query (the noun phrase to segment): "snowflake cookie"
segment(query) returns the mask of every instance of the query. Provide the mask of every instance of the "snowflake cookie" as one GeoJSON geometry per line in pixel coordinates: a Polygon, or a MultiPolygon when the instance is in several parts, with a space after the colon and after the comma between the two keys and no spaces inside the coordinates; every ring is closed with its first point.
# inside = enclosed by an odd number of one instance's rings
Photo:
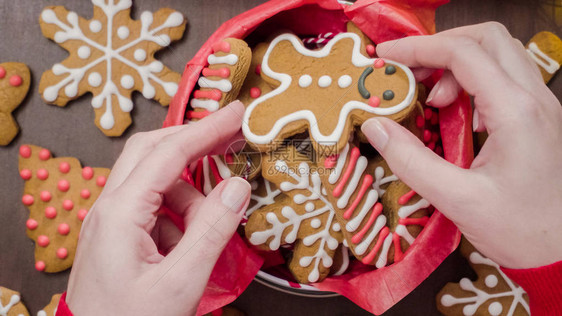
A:
{"type": "Polygon", "coordinates": [[[474,282],[468,278],[462,278],[459,283],[449,283],[441,290],[437,296],[436,301],[439,311],[445,315],[487,315],[496,316],[500,315],[509,316],[517,316],[530,315],[529,302],[528,296],[523,289],[507,277],[496,263],[484,256],[473,247],[467,240],[463,238],[460,248],[462,253],[469,261],[470,266],[474,269],[478,277],[474,282]]]}
{"type": "Polygon", "coordinates": [[[538,66],[545,83],[548,83],[560,68],[560,63],[562,63],[562,40],[554,34],[543,30],[532,37],[526,47],[527,52],[531,58],[538,66]]]}
{"type": "Polygon", "coordinates": [[[282,245],[295,243],[293,255],[289,263],[289,269],[299,283],[309,283],[322,281],[330,272],[338,247],[343,241],[340,224],[337,222],[334,208],[327,198],[316,165],[297,152],[294,146],[280,149],[275,156],[266,158],[263,162],[262,175],[277,186],[285,195],[281,198],[273,198],[277,203],[270,204],[254,211],[250,216],[245,228],[246,236],[250,243],[266,250],[277,250],[282,245]]]}
{"type": "Polygon", "coordinates": [[[167,106],[178,89],[179,74],[172,71],[154,58],[155,52],[167,46],[173,41],[181,38],[185,29],[186,21],[180,13],[167,8],[161,9],[155,13],[143,12],[138,22],[130,18],[131,0],[92,0],[94,7],[93,19],[87,20],[61,6],[46,7],[40,15],[40,25],[44,36],[54,41],[69,52],[70,56],[61,63],[55,64],[52,69],[44,73],[39,84],[39,90],[45,102],[62,106],[88,92],[93,93],[92,106],[94,107],[96,124],[106,136],[120,136],[132,122],[130,112],[133,108],[131,97],[132,91],[141,91],[145,98],[154,99],[167,106]]]}
{"type": "Polygon", "coordinates": [[[21,63],[10,62],[0,64],[0,146],[6,146],[12,141],[19,131],[18,125],[11,113],[21,104],[28,92],[30,84],[30,72],[27,66],[21,63]]]}
{"type": "Polygon", "coordinates": [[[57,294],[53,295],[50,302],[37,313],[37,316],[56,316],[57,308],[62,294],[57,294]]]}
{"type": "Polygon", "coordinates": [[[22,203],[30,210],[29,218],[26,223],[28,237],[36,242],[35,250],[36,270],[52,273],[63,271],[72,266],[82,222],[103,188],[110,170],[105,168],[82,167],[79,161],[74,158],[52,158],[49,150],[34,145],[22,145],[19,152],[19,170],[21,178],[25,181],[22,203]]]}
{"type": "Polygon", "coordinates": [[[0,287],[0,316],[29,316],[29,312],[25,306],[21,301],[21,297],[19,293],[3,287],[0,287]]]}
{"type": "Polygon", "coordinates": [[[307,131],[315,149],[321,156],[330,151],[338,152],[348,143],[350,134],[355,126],[359,126],[367,119],[374,116],[385,116],[399,122],[409,116],[417,101],[417,85],[410,69],[398,63],[380,58],[375,59],[369,58],[361,53],[362,44],[361,37],[354,32],[339,33],[320,50],[308,50],[298,37],[292,34],[282,34],[273,40],[264,55],[261,67],[261,77],[268,83],[276,88],[252,101],[245,111],[243,129],[244,135],[250,144],[260,151],[272,151],[284,139],[307,131]]]}

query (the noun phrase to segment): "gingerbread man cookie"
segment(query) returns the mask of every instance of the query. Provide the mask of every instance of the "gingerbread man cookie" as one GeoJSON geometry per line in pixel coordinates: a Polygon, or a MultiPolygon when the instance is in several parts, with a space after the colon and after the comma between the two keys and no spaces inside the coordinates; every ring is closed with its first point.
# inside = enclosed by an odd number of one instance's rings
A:
{"type": "Polygon", "coordinates": [[[3,287],[0,287],[0,316],[29,316],[27,309],[21,301],[21,297],[19,293],[3,287]]]}
{"type": "Polygon", "coordinates": [[[56,294],[52,296],[51,300],[48,305],[47,305],[41,310],[37,313],[37,316],[56,316],[57,308],[62,294],[56,294]]]}
{"type": "Polygon", "coordinates": [[[471,280],[468,278],[462,278],[459,283],[448,283],[439,293],[436,298],[437,307],[443,315],[486,315],[525,316],[530,315],[529,302],[529,298],[523,289],[507,277],[496,263],[484,256],[473,247],[467,240],[463,238],[460,248],[461,252],[469,261],[470,266],[472,267],[478,276],[476,280],[471,280]]]}
{"type": "Polygon", "coordinates": [[[200,89],[194,91],[190,105],[195,110],[187,112],[187,119],[200,119],[204,117],[235,100],[241,88],[248,71],[252,57],[251,51],[245,41],[233,38],[228,38],[215,44],[212,48],[213,52],[207,59],[209,66],[204,68],[198,82],[200,89]]]}
{"type": "Polygon", "coordinates": [[[557,36],[550,32],[544,31],[538,33],[532,37],[526,47],[529,55],[538,66],[544,81],[547,84],[550,80],[559,69],[562,62],[562,40],[557,36]]]}
{"type": "Polygon", "coordinates": [[[334,208],[323,193],[323,188],[318,171],[314,163],[309,161],[292,147],[280,149],[277,154],[268,159],[264,159],[262,173],[265,178],[275,184],[284,194],[283,198],[274,203],[254,211],[249,218],[245,228],[246,236],[250,243],[266,250],[277,250],[282,245],[295,243],[293,255],[289,263],[289,269],[299,283],[310,283],[322,281],[330,272],[337,249],[343,240],[340,225],[336,220],[334,208]]]}
{"type": "Polygon", "coordinates": [[[61,107],[89,91],[93,94],[92,105],[94,109],[96,126],[107,136],[120,136],[132,122],[130,113],[133,108],[131,97],[132,91],[141,91],[145,98],[157,100],[161,105],[168,105],[178,88],[179,74],[172,71],[154,58],[155,52],[169,45],[173,41],[181,38],[185,29],[186,21],[181,13],[165,8],[153,13],[146,11],[141,14],[139,22],[130,18],[132,0],[99,1],[92,0],[94,7],[93,19],[87,20],[61,6],[46,7],[42,12],[39,21],[44,36],[54,41],[69,52],[70,56],[44,73],[39,84],[39,91],[44,101],[61,107]]]}
{"type": "Polygon", "coordinates": [[[399,121],[409,116],[416,104],[417,86],[412,72],[406,67],[393,61],[382,59],[370,59],[360,53],[361,45],[360,37],[354,33],[339,33],[326,46],[319,50],[307,50],[299,38],[291,34],[283,34],[275,38],[271,43],[263,58],[261,69],[261,75],[264,80],[277,88],[253,101],[246,109],[242,128],[247,141],[261,151],[271,151],[278,146],[277,142],[294,135],[308,131],[314,148],[322,155],[329,152],[336,153],[346,145],[353,128],[372,116],[384,116],[399,121]]]}
{"type": "Polygon", "coordinates": [[[259,43],[252,51],[252,58],[249,71],[237,99],[241,101],[246,107],[253,101],[262,95],[268,93],[273,89],[272,86],[262,79],[261,74],[261,63],[269,45],[269,43],[259,43]]]}
{"type": "Polygon", "coordinates": [[[79,161],[74,158],[52,158],[49,150],[34,145],[22,145],[19,152],[19,170],[21,178],[25,181],[22,203],[30,210],[30,216],[26,223],[28,237],[36,242],[35,250],[36,270],[53,273],[65,270],[72,266],[82,222],[103,188],[110,170],[103,168],[82,167],[79,161]]]}
{"type": "Polygon", "coordinates": [[[0,64],[0,146],[6,146],[12,141],[19,131],[18,125],[12,115],[12,112],[19,106],[26,96],[30,86],[30,72],[27,66],[21,63],[10,62],[0,64]]]}

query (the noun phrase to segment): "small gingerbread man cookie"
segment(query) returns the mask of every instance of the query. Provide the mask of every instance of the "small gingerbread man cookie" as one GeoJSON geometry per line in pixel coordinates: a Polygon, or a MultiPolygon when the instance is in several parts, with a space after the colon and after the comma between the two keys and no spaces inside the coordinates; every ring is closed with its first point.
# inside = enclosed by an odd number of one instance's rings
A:
{"type": "Polygon", "coordinates": [[[398,63],[380,58],[374,59],[364,56],[361,52],[362,45],[360,36],[354,33],[339,33],[320,50],[310,50],[304,47],[301,40],[293,34],[283,34],[273,39],[264,56],[261,67],[261,77],[276,89],[255,99],[246,109],[242,128],[247,141],[257,149],[265,152],[274,150],[284,138],[308,131],[315,150],[321,155],[327,155],[339,152],[349,142],[349,136],[355,126],[361,125],[366,119],[375,116],[385,116],[400,122],[411,114],[417,101],[417,85],[410,69],[398,63]]]}
{"type": "Polygon", "coordinates": [[[24,305],[21,301],[21,297],[19,293],[3,287],[0,287],[0,315],[5,316],[29,316],[29,313],[24,305]]]}
{"type": "Polygon", "coordinates": [[[41,310],[37,313],[37,316],[56,316],[57,308],[62,294],[56,294],[52,296],[51,300],[48,305],[47,305],[41,310]]]}
{"type": "Polygon", "coordinates": [[[550,32],[544,31],[538,33],[532,37],[526,47],[529,55],[538,66],[543,77],[544,82],[548,83],[553,76],[560,68],[560,63],[562,63],[562,40],[557,36],[550,32]]]}
{"type": "Polygon", "coordinates": [[[19,131],[18,125],[12,115],[12,112],[19,106],[26,96],[30,86],[30,72],[27,66],[21,63],[10,62],[0,64],[0,146],[6,146],[12,141],[19,131]]]}

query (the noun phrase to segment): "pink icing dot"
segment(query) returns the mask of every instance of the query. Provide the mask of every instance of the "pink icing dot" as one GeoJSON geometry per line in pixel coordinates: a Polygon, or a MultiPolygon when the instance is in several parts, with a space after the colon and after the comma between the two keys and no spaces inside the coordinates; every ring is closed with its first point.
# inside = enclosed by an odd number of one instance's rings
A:
{"type": "Polygon", "coordinates": [[[90,191],[87,189],[83,189],[80,194],[83,199],[88,199],[91,195],[90,191]]]}
{"type": "Polygon", "coordinates": [[[50,192],[46,191],[41,191],[40,194],[40,199],[45,202],[49,202],[51,200],[52,196],[50,192]]]}
{"type": "Polygon", "coordinates": [[[96,180],[96,184],[101,187],[105,186],[106,182],[106,180],[107,180],[105,176],[98,176],[96,180]]]}
{"type": "Polygon", "coordinates": [[[21,85],[23,81],[21,77],[22,76],[16,75],[12,75],[9,80],[9,84],[14,87],[17,87],[21,85]]]}
{"type": "Polygon", "coordinates": [[[70,185],[69,181],[65,179],[60,179],[57,185],[57,187],[58,189],[63,192],[67,192],[69,190],[70,186],[70,185]]]}
{"type": "Polygon", "coordinates": [[[83,221],[88,213],[88,210],[84,209],[80,209],[77,214],[78,219],[82,221],[83,221]]]}
{"type": "Polygon", "coordinates": [[[380,98],[379,98],[376,96],[372,96],[369,100],[369,106],[374,107],[378,107],[380,104],[380,98]]]}
{"type": "Polygon", "coordinates": [[[51,156],[51,154],[49,150],[45,149],[41,149],[39,153],[39,158],[44,161],[49,159],[51,156]]]}
{"type": "Polygon", "coordinates": [[[419,129],[420,128],[424,127],[425,123],[424,118],[420,115],[419,114],[416,118],[416,125],[419,129]]]}
{"type": "Polygon", "coordinates": [[[59,165],[59,171],[66,174],[67,173],[70,171],[70,164],[67,162],[61,162],[59,165]]]}
{"type": "Polygon", "coordinates": [[[82,177],[87,180],[89,180],[93,178],[93,169],[90,167],[84,167],[82,170],[82,177]]]}
{"type": "Polygon", "coordinates": [[[37,177],[41,180],[45,180],[49,177],[49,173],[47,169],[42,168],[38,170],[37,171],[37,177]]]}
{"type": "Polygon", "coordinates": [[[231,50],[231,44],[225,41],[220,41],[222,42],[215,43],[212,48],[214,53],[219,52],[219,51],[222,52],[229,53],[231,50]]]}
{"type": "Polygon", "coordinates": [[[74,206],[73,202],[70,200],[64,200],[63,203],[63,208],[68,211],[72,210],[74,206]]]}
{"type": "Polygon", "coordinates": [[[258,98],[261,94],[261,89],[258,87],[254,87],[250,89],[250,96],[255,99],[256,98],[258,98]]]}
{"type": "Polygon", "coordinates": [[[48,237],[49,236],[43,235],[39,235],[37,239],[37,244],[42,247],[47,247],[49,245],[50,241],[48,237]]]}
{"type": "Polygon", "coordinates": [[[369,56],[374,56],[375,54],[375,46],[371,44],[367,45],[366,46],[366,51],[369,56]]]}
{"type": "Polygon", "coordinates": [[[38,226],[38,224],[36,220],[32,219],[28,219],[26,222],[26,227],[30,230],[35,230],[38,226]]]}
{"type": "Polygon", "coordinates": [[[52,219],[56,217],[57,216],[57,212],[55,208],[53,206],[49,206],[45,208],[45,216],[50,219],[52,219]]]}
{"type": "Polygon", "coordinates": [[[57,248],[56,254],[59,259],[64,259],[68,256],[68,252],[66,248],[59,248],[58,250],[57,248]]]}
{"type": "Polygon", "coordinates": [[[6,73],[6,72],[5,68],[0,66],[0,79],[3,79],[5,77],[6,73]]]}
{"type": "Polygon", "coordinates": [[[44,270],[46,266],[44,262],[42,261],[37,261],[35,265],[35,269],[38,271],[44,271],[44,270]]]}
{"type": "Polygon", "coordinates": [[[32,195],[27,194],[22,197],[22,201],[24,205],[29,206],[33,204],[34,203],[34,199],[32,195]]]}
{"type": "Polygon", "coordinates": [[[384,67],[385,63],[385,61],[381,58],[379,58],[375,60],[374,65],[375,68],[380,68],[384,67]]]}
{"type": "Polygon", "coordinates": [[[22,145],[19,150],[21,157],[25,158],[29,158],[31,155],[31,147],[26,145],[22,145]]]}
{"type": "Polygon", "coordinates": [[[31,179],[32,175],[32,174],[31,170],[27,169],[22,169],[20,172],[20,176],[23,180],[27,180],[31,179]]]}
{"type": "Polygon", "coordinates": [[[68,235],[70,231],[70,226],[66,223],[59,224],[57,231],[58,229],[59,234],[64,235],[68,235]]]}
{"type": "Polygon", "coordinates": [[[255,69],[255,73],[258,75],[261,75],[261,64],[258,64],[255,69]]]}

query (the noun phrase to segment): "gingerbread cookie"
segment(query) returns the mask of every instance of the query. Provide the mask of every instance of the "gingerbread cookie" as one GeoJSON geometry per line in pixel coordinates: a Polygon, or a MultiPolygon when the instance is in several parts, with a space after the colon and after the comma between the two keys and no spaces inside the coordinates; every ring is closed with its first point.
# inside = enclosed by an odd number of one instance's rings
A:
{"type": "Polygon", "coordinates": [[[260,177],[250,182],[252,191],[249,205],[246,211],[245,216],[247,218],[255,211],[265,206],[273,204],[277,202],[283,195],[280,189],[275,186],[275,185],[264,178],[260,177]]]}
{"type": "Polygon", "coordinates": [[[250,243],[266,250],[277,250],[282,244],[295,244],[292,257],[289,262],[289,269],[297,281],[303,283],[319,282],[329,274],[337,248],[343,240],[340,225],[336,220],[334,208],[323,193],[323,188],[318,171],[314,163],[309,161],[292,147],[280,149],[284,152],[263,161],[262,175],[281,189],[284,194],[282,198],[275,203],[262,207],[251,214],[245,228],[246,236],[250,243]]]}
{"type": "Polygon", "coordinates": [[[473,281],[468,278],[461,279],[459,283],[449,283],[441,290],[437,296],[436,301],[439,311],[445,315],[498,315],[515,316],[530,315],[529,302],[528,296],[523,289],[507,277],[496,263],[484,256],[473,247],[467,240],[463,238],[460,249],[462,254],[469,260],[469,264],[473,268],[477,275],[477,279],[473,281]]]}
{"type": "Polygon", "coordinates": [[[5,316],[29,316],[29,313],[24,305],[21,301],[21,297],[20,297],[19,293],[3,287],[0,287],[0,315],[5,316]]]}
{"type": "Polygon", "coordinates": [[[207,59],[209,66],[204,68],[198,82],[200,89],[194,91],[190,104],[194,111],[187,111],[187,119],[200,119],[219,109],[235,100],[241,88],[248,71],[252,57],[252,53],[245,41],[233,38],[228,38],[219,42],[212,46],[212,53],[207,59]]]}
{"type": "Polygon", "coordinates": [[[102,191],[110,170],[105,168],[82,167],[79,161],[74,158],[52,158],[49,150],[33,145],[22,145],[19,152],[19,170],[21,178],[25,180],[22,202],[30,211],[30,216],[26,223],[28,237],[36,242],[35,252],[36,270],[53,273],[65,270],[72,266],[81,225],[89,209],[102,191]]]}
{"type": "Polygon", "coordinates": [[[330,151],[335,154],[345,146],[354,127],[360,125],[367,119],[374,116],[384,116],[399,121],[409,116],[416,103],[417,86],[412,72],[405,66],[388,60],[366,58],[360,51],[362,45],[359,35],[352,33],[342,33],[337,35],[322,49],[314,51],[306,49],[299,38],[291,34],[282,34],[273,40],[265,53],[261,68],[261,75],[264,80],[277,88],[253,101],[245,112],[242,129],[247,140],[260,151],[270,151],[278,147],[277,143],[288,137],[307,131],[316,150],[320,155],[329,155],[330,151]]]}
{"type": "Polygon", "coordinates": [[[0,146],[6,146],[12,141],[19,131],[18,125],[12,115],[12,112],[21,104],[28,92],[30,84],[30,72],[27,66],[21,63],[10,62],[0,64],[0,146]]]}
{"type": "Polygon", "coordinates": [[[322,174],[321,178],[327,192],[327,196],[334,207],[344,236],[351,251],[362,263],[375,266],[381,268],[393,262],[400,261],[407,248],[413,243],[415,238],[428,221],[428,213],[429,203],[411,190],[396,177],[392,174],[385,161],[380,158],[374,158],[368,159],[362,155],[358,147],[348,144],[338,156],[325,158],[319,162],[327,169],[322,174]]]}
{"type": "Polygon", "coordinates": [[[42,12],[39,21],[44,36],[54,41],[69,52],[70,56],[61,63],[55,64],[52,69],[44,73],[39,84],[39,91],[44,101],[61,107],[89,91],[93,94],[92,104],[95,112],[95,123],[106,136],[120,136],[132,122],[130,112],[133,108],[131,97],[132,91],[141,91],[145,98],[154,99],[163,105],[168,105],[178,88],[177,83],[180,79],[180,74],[172,71],[154,58],[155,52],[167,46],[173,41],[181,38],[185,29],[186,21],[181,13],[165,8],[155,13],[143,12],[139,21],[131,20],[130,15],[132,1],[128,0],[118,1],[92,1],[94,8],[93,19],[87,20],[61,6],[46,7],[42,12]]]}
{"type": "Polygon", "coordinates": [[[551,32],[543,31],[534,35],[526,46],[528,54],[539,67],[542,76],[545,83],[548,83],[550,80],[559,69],[562,62],[562,40],[551,32]]]}
{"type": "Polygon", "coordinates": [[[37,313],[37,316],[56,316],[56,313],[59,302],[62,295],[63,294],[55,294],[57,295],[53,295],[51,300],[50,303],[37,313]]]}
{"type": "Polygon", "coordinates": [[[252,49],[252,58],[249,70],[237,99],[241,101],[246,107],[257,98],[264,94],[269,93],[273,89],[272,86],[262,79],[261,74],[261,63],[269,45],[269,43],[260,43],[252,49]]]}

